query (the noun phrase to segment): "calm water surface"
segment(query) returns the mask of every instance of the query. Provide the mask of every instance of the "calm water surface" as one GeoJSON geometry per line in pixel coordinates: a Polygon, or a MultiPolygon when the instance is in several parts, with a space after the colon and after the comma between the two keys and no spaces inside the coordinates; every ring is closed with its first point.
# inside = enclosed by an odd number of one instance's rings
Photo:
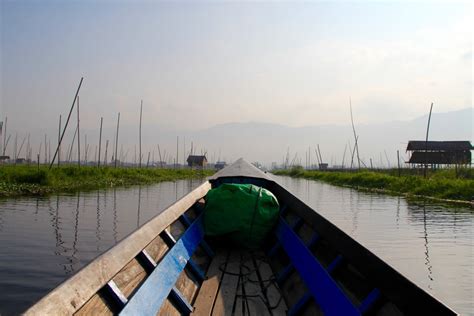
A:
{"type": "Polygon", "coordinates": [[[24,198],[0,200],[0,315],[19,314],[68,277],[133,231],[181,197],[199,185],[204,180],[184,180],[175,182],[164,182],[157,185],[115,189],[38,198],[24,198]]]}
{"type": "MultiPolygon", "coordinates": [[[[65,279],[178,199],[203,182],[195,179],[175,182],[167,182],[150,186],[114,189],[39,198],[24,198],[0,200],[0,314],[7,315],[21,312],[65,279]]],[[[420,286],[463,314],[473,314],[473,283],[474,265],[473,234],[474,214],[472,209],[410,202],[402,198],[363,193],[349,189],[336,187],[310,180],[276,177],[276,179],[309,205],[420,286]]]]}
{"type": "Polygon", "coordinates": [[[318,181],[285,177],[275,177],[277,181],[322,215],[411,280],[458,312],[465,315],[474,315],[474,283],[474,213],[473,209],[464,207],[447,207],[431,202],[411,202],[401,197],[397,197],[359,192],[351,189],[332,186],[318,181]]]}

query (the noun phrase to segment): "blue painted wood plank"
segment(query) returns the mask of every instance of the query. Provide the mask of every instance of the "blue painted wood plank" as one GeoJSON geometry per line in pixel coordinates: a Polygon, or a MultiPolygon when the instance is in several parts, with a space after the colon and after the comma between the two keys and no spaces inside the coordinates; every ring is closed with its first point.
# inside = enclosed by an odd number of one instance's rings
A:
{"type": "Polygon", "coordinates": [[[343,257],[342,255],[338,255],[329,265],[326,270],[329,272],[327,273],[332,273],[342,262],[343,261],[343,257]]]}
{"type": "Polygon", "coordinates": [[[167,298],[173,288],[176,281],[194,252],[203,238],[204,234],[202,223],[202,214],[193,223],[159,263],[154,270],[121,311],[119,315],[154,315],[159,311],[163,303],[167,298]]]}
{"type": "MultiPolygon", "coordinates": [[[[200,245],[205,252],[206,252],[209,257],[214,257],[215,253],[205,240],[203,240],[200,245]]],[[[180,217],[180,218],[184,226],[189,227],[192,223],[192,222],[189,218],[189,217],[184,214],[180,217]]]]}
{"type": "Polygon", "coordinates": [[[359,310],[361,314],[363,314],[367,312],[378,299],[379,298],[381,294],[379,289],[375,288],[369,293],[369,294],[362,302],[359,307],[359,310]]]}
{"type": "MultiPolygon", "coordinates": [[[[290,262],[287,267],[284,268],[277,276],[277,282],[278,284],[282,284],[290,275],[291,273],[294,269],[292,262],[290,262]]],[[[307,244],[307,247],[310,247],[316,243],[319,239],[319,234],[315,233],[314,233],[312,238],[311,238],[307,244]]]]}
{"type": "Polygon", "coordinates": [[[298,272],[316,301],[326,315],[360,315],[359,311],[344,294],[330,275],[312,254],[308,248],[303,243],[299,237],[291,229],[281,217],[276,230],[277,237],[298,272]]]}

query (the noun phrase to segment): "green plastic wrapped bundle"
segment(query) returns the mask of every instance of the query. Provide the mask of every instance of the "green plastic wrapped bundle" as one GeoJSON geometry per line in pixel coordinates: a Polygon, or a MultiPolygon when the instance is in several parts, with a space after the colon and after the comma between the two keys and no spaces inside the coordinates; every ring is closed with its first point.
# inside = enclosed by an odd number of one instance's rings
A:
{"type": "Polygon", "coordinates": [[[230,239],[235,245],[252,249],[258,248],[266,236],[272,229],[278,220],[279,206],[277,199],[270,191],[260,187],[248,184],[222,184],[218,188],[210,190],[207,194],[205,199],[206,201],[204,217],[204,227],[206,236],[220,236],[224,235],[230,239]]]}

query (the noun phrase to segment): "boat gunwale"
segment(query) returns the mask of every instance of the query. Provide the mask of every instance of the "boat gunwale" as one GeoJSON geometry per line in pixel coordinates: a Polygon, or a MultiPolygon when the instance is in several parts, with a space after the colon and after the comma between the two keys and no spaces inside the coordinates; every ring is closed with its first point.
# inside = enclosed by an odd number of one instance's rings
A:
{"type": "Polygon", "coordinates": [[[181,215],[195,204],[200,199],[204,197],[211,188],[211,183],[208,181],[205,182],[166,208],[139,228],[128,235],[118,243],[110,248],[105,252],[98,256],[72,276],[61,283],[53,289],[41,299],[25,311],[25,315],[48,315],[71,314],[76,312],[84,305],[128,263],[132,260],[151,242],[165,229],[177,220],[181,215]]]}
{"type": "Polygon", "coordinates": [[[455,311],[443,302],[430,293],[429,293],[363,245],[346,233],[336,225],[298,198],[281,184],[274,180],[272,185],[269,189],[277,196],[281,198],[282,194],[287,196],[287,207],[290,212],[297,215],[326,241],[330,246],[341,254],[352,265],[363,274],[365,278],[371,282],[381,290],[382,294],[397,305],[403,312],[408,314],[419,306],[420,311],[428,304],[435,309],[443,306],[445,314],[449,314],[458,315],[455,311]],[[405,292],[406,288],[410,290],[410,295],[405,292]],[[435,303],[439,304],[437,306],[433,305],[435,303]],[[419,300],[423,297],[423,301],[419,300]]]}

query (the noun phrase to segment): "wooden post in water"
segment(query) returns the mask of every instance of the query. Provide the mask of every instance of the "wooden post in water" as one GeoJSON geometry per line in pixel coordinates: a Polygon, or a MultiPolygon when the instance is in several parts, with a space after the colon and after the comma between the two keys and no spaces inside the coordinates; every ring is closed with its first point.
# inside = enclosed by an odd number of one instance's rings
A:
{"type": "Polygon", "coordinates": [[[52,162],[51,161],[51,140],[49,137],[48,142],[48,163],[52,162]]]}
{"type": "Polygon", "coordinates": [[[27,144],[27,155],[26,153],[28,165],[30,165],[31,157],[30,139],[30,133],[28,133],[27,144]]]}
{"type": "Polygon", "coordinates": [[[178,162],[179,146],[179,136],[177,136],[176,154],[175,167],[176,170],[178,166],[178,162]]]}
{"type": "MultiPolygon", "coordinates": [[[[48,161],[47,152],[47,136],[45,133],[44,138],[44,145],[45,143],[44,150],[44,155],[45,153],[44,160],[45,165],[48,161]]],[[[16,145],[15,146],[15,153],[16,151],[16,145]]],[[[16,140],[15,139],[15,144],[16,144],[16,140]]]]}
{"type": "Polygon", "coordinates": [[[61,115],[59,116],[59,120],[58,137],[58,144],[57,149],[58,147],[58,153],[57,155],[58,159],[57,164],[59,168],[60,164],[60,156],[61,150],[60,146],[61,126],[61,115]]]}
{"type": "Polygon", "coordinates": [[[37,169],[39,172],[40,164],[40,155],[38,152],[37,157],[37,169]]]}
{"type": "Polygon", "coordinates": [[[14,162],[16,165],[17,155],[17,144],[18,146],[17,142],[18,134],[16,131],[15,135],[14,150],[14,155],[13,155],[15,162],[14,162]]]}
{"type": "Polygon", "coordinates": [[[341,164],[343,170],[344,169],[345,157],[347,148],[347,144],[346,142],[344,151],[343,155],[342,162],[341,164]]]}
{"type": "Polygon", "coordinates": [[[115,152],[114,159],[115,157],[114,166],[116,169],[117,165],[117,157],[118,143],[119,129],[120,115],[120,111],[118,114],[117,124],[116,137],[115,142],[116,140],[115,147],[115,152]]]}
{"type": "Polygon", "coordinates": [[[428,157],[427,159],[428,141],[429,131],[431,115],[432,114],[433,102],[431,104],[428,120],[426,135],[425,146],[425,159],[424,174],[424,178],[426,178],[427,172],[427,163],[428,157]]]}
{"type": "Polygon", "coordinates": [[[351,99],[350,97],[350,106],[351,122],[354,136],[355,140],[355,146],[357,155],[358,163],[358,168],[360,171],[360,160],[358,146],[358,136],[356,136],[355,126],[354,126],[352,110],[351,99]]]}
{"type": "Polygon", "coordinates": [[[158,147],[158,151],[159,155],[160,163],[161,168],[163,168],[163,162],[162,158],[159,144],[156,146],[158,147]]]}
{"type": "Polygon", "coordinates": [[[61,138],[52,160],[49,168],[51,169],[52,166],[56,158],[58,151],[59,146],[60,146],[66,130],[71,115],[79,92],[83,81],[83,77],[82,76],[77,90],[67,119],[63,131],[61,138]]]}
{"type": "Polygon", "coordinates": [[[77,125],[73,136],[73,137],[70,147],[69,146],[68,162],[70,162],[72,156],[72,152],[75,141],[75,139],[77,132],[77,125]]]}
{"type": "Polygon", "coordinates": [[[77,139],[78,157],[78,167],[80,167],[80,121],[79,98],[79,94],[77,97],[77,137],[78,135],[77,139]]]}
{"type": "Polygon", "coordinates": [[[105,156],[104,159],[104,165],[107,166],[107,161],[108,163],[107,159],[108,149],[109,140],[106,140],[105,156]]]}
{"type": "Polygon", "coordinates": [[[103,117],[101,117],[100,124],[99,142],[98,158],[97,162],[97,166],[100,167],[101,148],[102,129],[103,121],[103,117]]]}
{"type": "Polygon", "coordinates": [[[87,165],[88,159],[88,147],[89,149],[87,142],[87,134],[85,134],[85,141],[84,145],[85,149],[84,158],[85,165],[87,165]]]}
{"type": "Polygon", "coordinates": [[[21,155],[21,152],[24,144],[26,140],[26,135],[23,139],[23,140],[18,151],[17,158],[21,155]]]}
{"type": "Polygon", "coordinates": [[[3,143],[3,155],[4,157],[6,152],[7,136],[7,117],[5,117],[4,128],[4,132],[3,130],[4,135],[2,136],[4,136],[3,143]]]}
{"type": "Polygon", "coordinates": [[[139,131],[139,168],[141,168],[142,157],[141,144],[141,139],[142,121],[142,112],[143,100],[141,100],[140,113],[139,131]]]}
{"type": "Polygon", "coordinates": [[[42,142],[40,142],[40,144],[37,156],[38,156],[38,164],[39,164],[41,149],[42,151],[42,142]]]}
{"type": "Polygon", "coordinates": [[[397,150],[397,154],[398,168],[398,177],[402,176],[401,175],[400,161],[399,154],[399,150],[397,150]]]}

